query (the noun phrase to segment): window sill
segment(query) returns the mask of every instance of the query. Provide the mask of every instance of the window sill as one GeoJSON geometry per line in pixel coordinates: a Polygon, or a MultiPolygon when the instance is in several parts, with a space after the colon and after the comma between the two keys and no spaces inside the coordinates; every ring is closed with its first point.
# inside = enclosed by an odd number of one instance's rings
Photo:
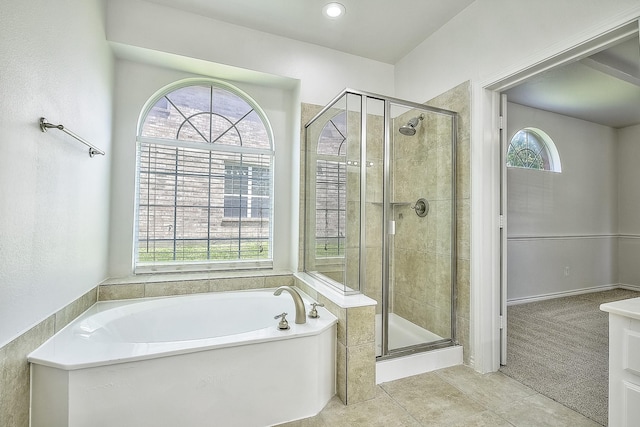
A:
{"type": "Polygon", "coordinates": [[[219,271],[223,272],[228,271],[264,270],[273,268],[273,259],[263,259],[261,260],[246,260],[203,262],[205,261],[189,262],[177,262],[173,263],[161,262],[157,263],[149,262],[141,262],[134,267],[134,274],[159,274],[166,273],[215,272],[219,271]]]}

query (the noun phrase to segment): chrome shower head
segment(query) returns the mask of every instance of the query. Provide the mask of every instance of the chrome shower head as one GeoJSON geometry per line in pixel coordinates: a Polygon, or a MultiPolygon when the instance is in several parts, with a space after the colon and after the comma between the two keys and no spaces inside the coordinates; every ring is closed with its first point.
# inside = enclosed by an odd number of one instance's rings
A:
{"type": "Polygon", "coordinates": [[[424,114],[419,115],[421,116],[417,116],[409,120],[407,124],[400,127],[399,130],[400,133],[407,136],[411,136],[415,135],[416,131],[416,128],[420,121],[424,120],[424,114]]]}

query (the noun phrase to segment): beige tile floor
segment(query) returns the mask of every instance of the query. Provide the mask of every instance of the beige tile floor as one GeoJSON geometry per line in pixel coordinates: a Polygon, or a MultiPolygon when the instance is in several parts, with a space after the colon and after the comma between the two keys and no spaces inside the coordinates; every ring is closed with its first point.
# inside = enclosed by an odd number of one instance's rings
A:
{"type": "Polygon", "coordinates": [[[457,366],[378,385],[375,399],[345,407],[336,396],[327,405],[320,414],[314,417],[281,425],[288,427],[327,427],[376,426],[385,427],[404,426],[491,427],[526,426],[597,427],[599,424],[540,394],[499,372],[482,375],[465,366],[457,366]]]}

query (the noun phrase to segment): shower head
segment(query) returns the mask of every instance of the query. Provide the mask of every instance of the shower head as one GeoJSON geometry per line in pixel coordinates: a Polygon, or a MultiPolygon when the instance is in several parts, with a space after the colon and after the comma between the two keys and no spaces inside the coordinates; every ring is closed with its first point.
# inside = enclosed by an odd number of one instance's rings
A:
{"type": "Polygon", "coordinates": [[[420,121],[424,120],[424,114],[419,115],[421,116],[417,116],[409,120],[407,124],[400,127],[399,130],[400,133],[407,136],[411,136],[415,135],[416,131],[416,128],[420,121]]]}

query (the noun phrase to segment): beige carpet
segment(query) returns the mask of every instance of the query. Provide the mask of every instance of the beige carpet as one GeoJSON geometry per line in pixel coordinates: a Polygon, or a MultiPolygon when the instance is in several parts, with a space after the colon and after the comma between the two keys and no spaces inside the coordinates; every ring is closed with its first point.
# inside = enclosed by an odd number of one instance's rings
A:
{"type": "Polygon", "coordinates": [[[499,370],[518,381],[603,425],[607,425],[608,408],[608,314],[599,310],[600,303],[639,297],[640,292],[618,289],[511,306],[507,310],[507,364],[499,370]]]}

